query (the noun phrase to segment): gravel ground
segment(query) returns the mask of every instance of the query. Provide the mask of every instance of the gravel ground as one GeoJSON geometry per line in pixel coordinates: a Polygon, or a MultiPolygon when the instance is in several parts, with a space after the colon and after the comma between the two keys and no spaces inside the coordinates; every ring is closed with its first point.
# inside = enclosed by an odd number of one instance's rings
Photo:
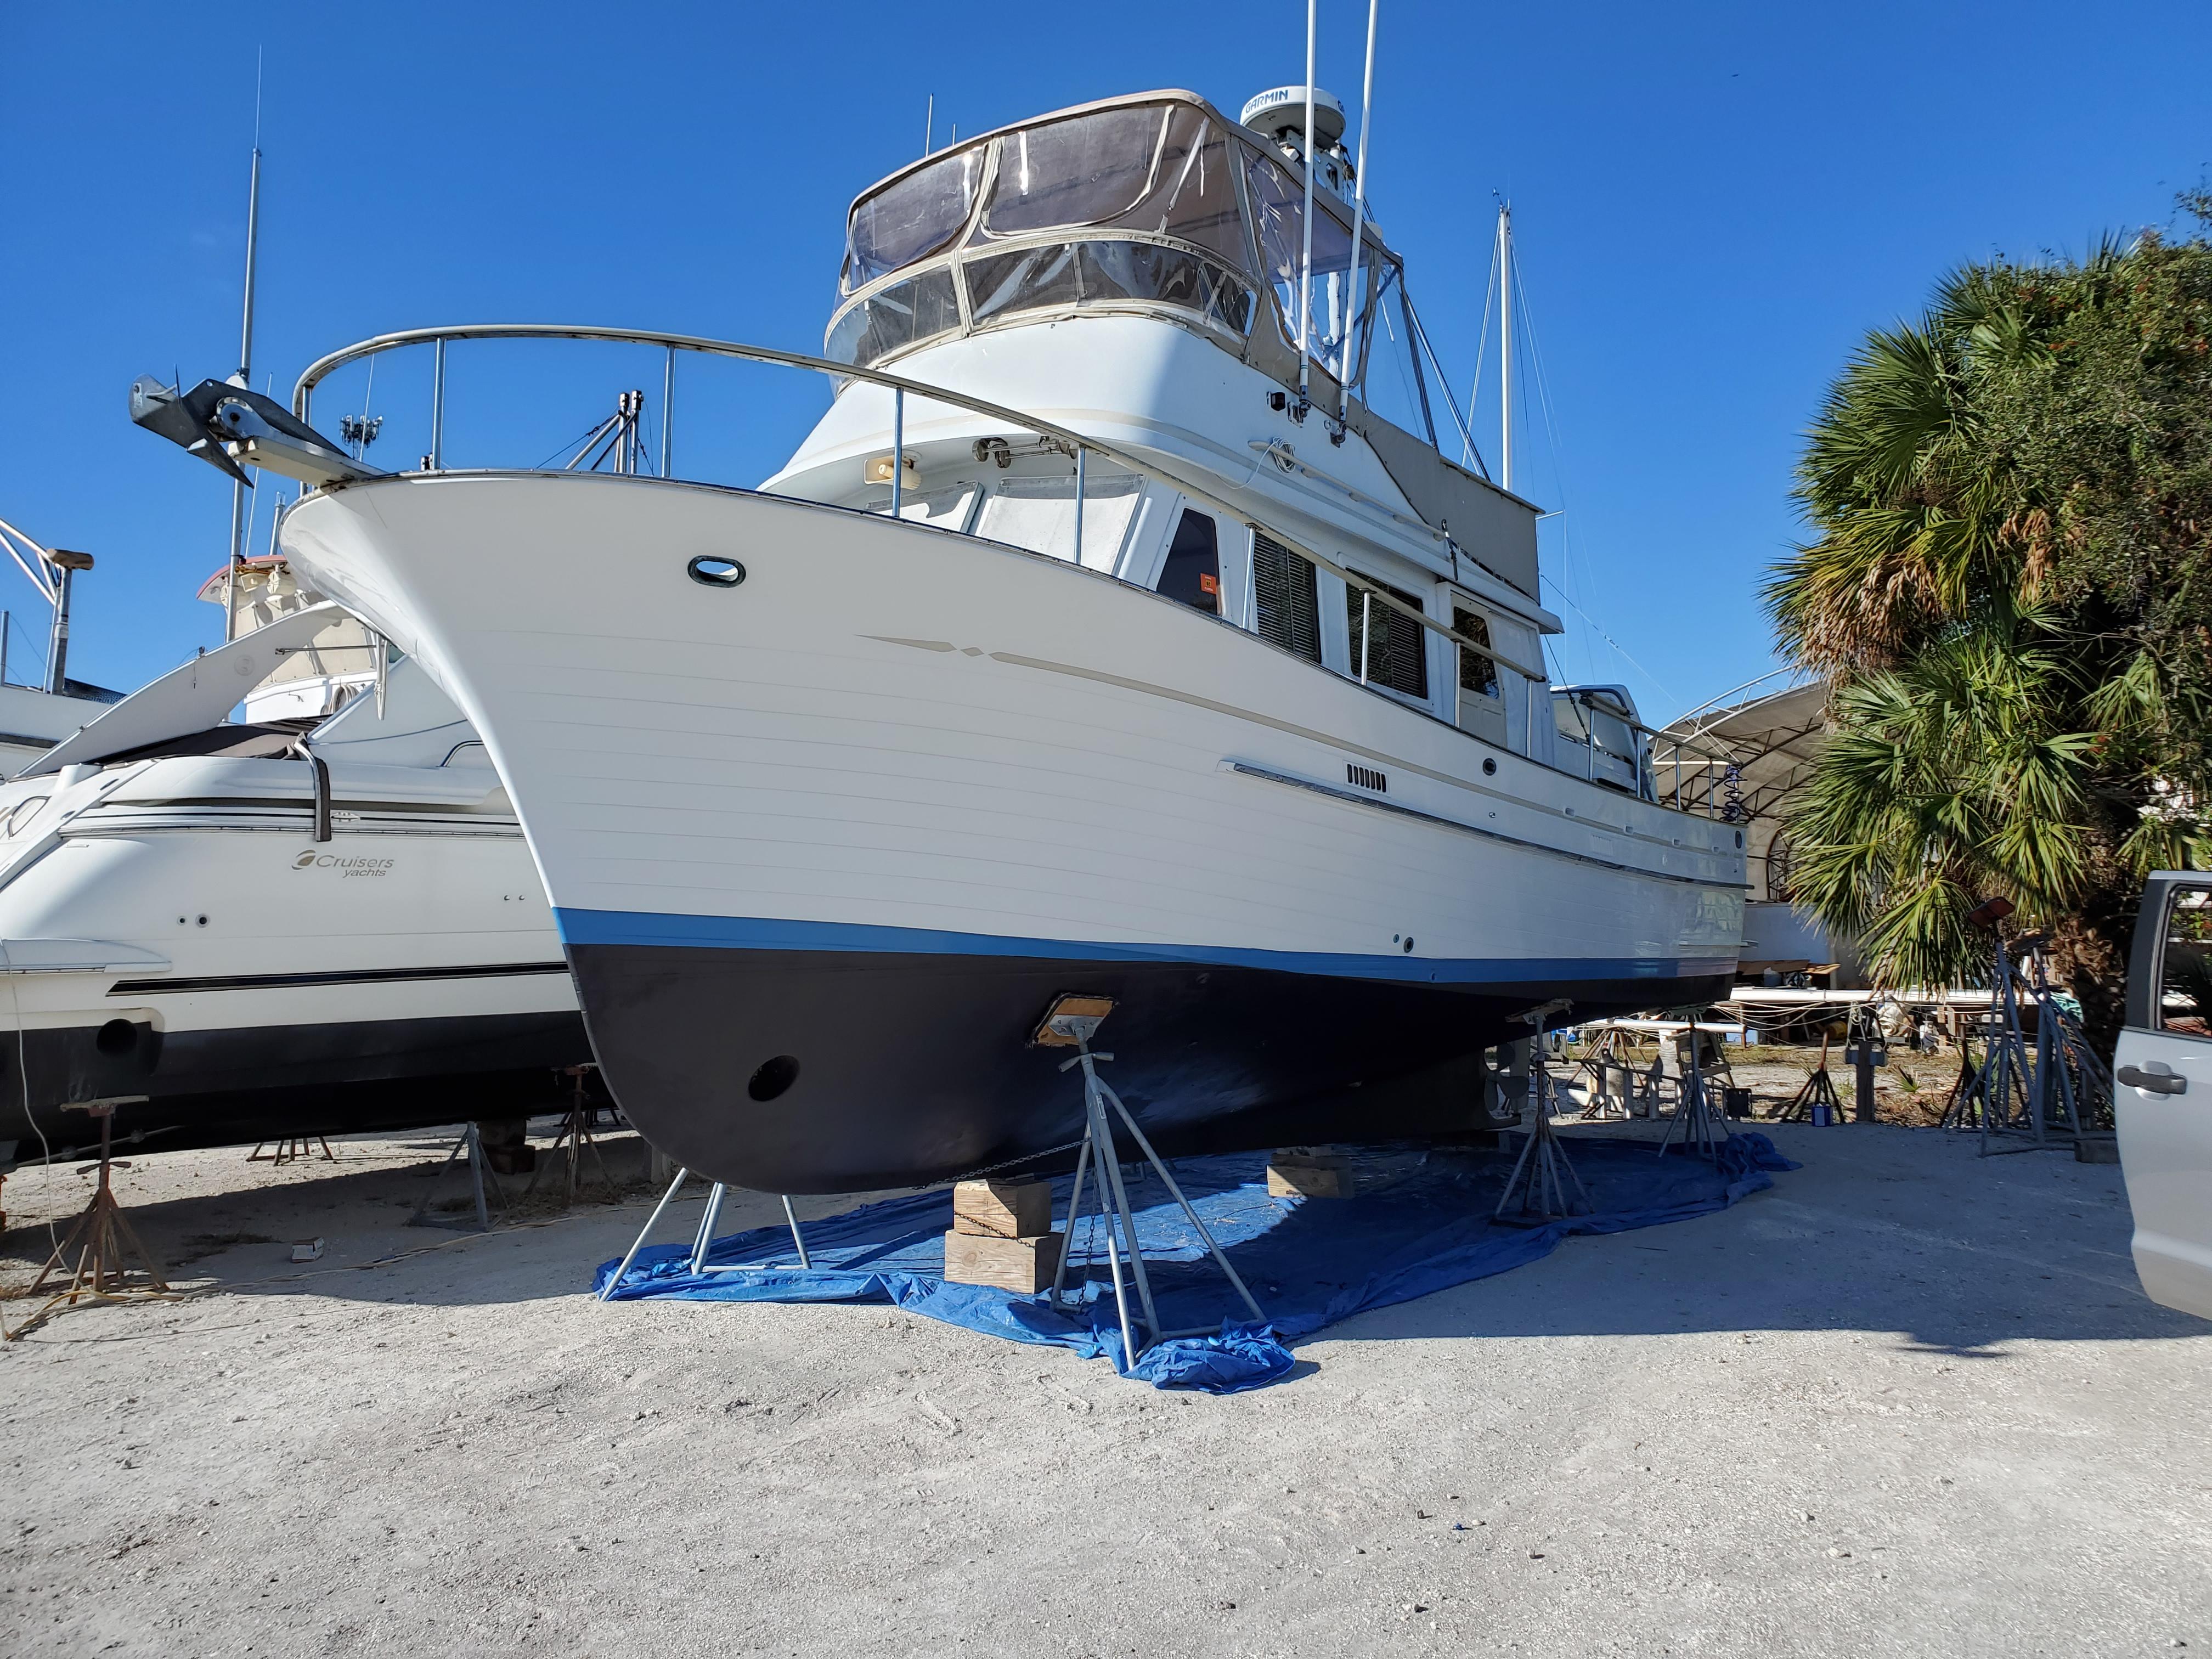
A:
{"type": "MultiPolygon", "coordinates": [[[[430,1139],[343,1141],[337,1164],[249,1164],[237,1150],[143,1158],[120,1182],[135,1220],[197,1291],[185,1301],[66,1312],[0,1348],[9,1510],[0,1529],[0,1651],[33,1653],[662,1655],[678,1642],[733,1653],[2134,1655],[2212,1646],[2212,1325],[2150,1305],[2134,1283],[2119,1170],[2041,1153],[1977,1161],[1971,1142],[1900,1127],[1783,1127],[1774,1138],[1808,1167],[1723,1214],[1568,1245],[1527,1269],[1358,1317],[1300,1346],[1300,1370],[1274,1389],[1226,1399],[1156,1393],[1060,1352],[1027,1349],[874,1307],[593,1304],[580,1287],[641,1223],[635,1201],[482,1238],[404,1229],[430,1139]],[[317,1233],[329,1244],[312,1270],[289,1267],[284,1242],[317,1233]]],[[[14,1283],[91,1184],[67,1169],[6,1182],[14,1283]]],[[[729,1224],[769,1219],[758,1199],[729,1224]]]]}

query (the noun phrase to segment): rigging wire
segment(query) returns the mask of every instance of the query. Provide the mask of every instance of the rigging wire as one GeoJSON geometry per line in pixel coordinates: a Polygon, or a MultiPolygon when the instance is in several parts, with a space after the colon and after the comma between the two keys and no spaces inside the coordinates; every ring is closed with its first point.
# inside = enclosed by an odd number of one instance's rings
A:
{"type": "MultiPolygon", "coordinates": [[[[1549,391],[1548,378],[1516,249],[1510,256],[1510,268],[1504,279],[1516,283],[1521,301],[1522,332],[1525,335],[1536,398],[1557,477],[1557,485],[1561,502],[1559,515],[1561,521],[1562,571],[1571,584],[1575,577],[1571,541],[1572,515],[1569,511],[1571,490],[1554,403],[1549,391]]],[[[1671,702],[1677,695],[1615,640],[1573,597],[1566,586],[1545,576],[1565,603],[1583,620],[1586,626],[1671,702]]],[[[1528,394],[1524,382],[1523,398],[1528,394]]]]}

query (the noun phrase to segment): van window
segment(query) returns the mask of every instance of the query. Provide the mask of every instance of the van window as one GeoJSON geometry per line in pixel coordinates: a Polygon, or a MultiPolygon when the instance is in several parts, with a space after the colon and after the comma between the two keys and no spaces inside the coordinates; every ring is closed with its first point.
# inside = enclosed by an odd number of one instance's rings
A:
{"type": "Polygon", "coordinates": [[[2191,886],[2175,888],[2167,912],[2161,956],[2159,1028],[2172,1034],[2212,1039],[2212,887],[2191,886]]]}
{"type": "MultiPolygon", "coordinates": [[[[1350,665],[1354,678],[1360,676],[1364,645],[1366,681],[1418,699],[1427,698],[1425,628],[1386,605],[1370,602],[1364,590],[1346,583],[1347,617],[1350,634],[1350,665]],[[1364,629],[1371,623],[1373,639],[1364,640],[1364,629]]],[[[1421,601],[1413,594],[1379,582],[1376,585],[1418,611],[1425,611],[1421,601]]]]}
{"type": "Polygon", "coordinates": [[[1321,662],[1316,569],[1310,562],[1259,532],[1254,533],[1253,575],[1258,634],[1270,642],[1317,664],[1321,662]]]}
{"type": "Polygon", "coordinates": [[[1182,514],[1156,587],[1158,592],[1212,615],[1221,614],[1221,582],[1216,523],[1212,516],[1187,508],[1182,514]]]}

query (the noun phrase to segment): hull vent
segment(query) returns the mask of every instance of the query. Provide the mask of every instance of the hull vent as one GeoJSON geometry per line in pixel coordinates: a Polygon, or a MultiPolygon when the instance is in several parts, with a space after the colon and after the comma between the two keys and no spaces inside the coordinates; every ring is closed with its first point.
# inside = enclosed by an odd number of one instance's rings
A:
{"type": "Polygon", "coordinates": [[[1387,776],[1382,770],[1347,763],[1346,771],[1347,781],[1354,786],[1380,793],[1387,793],[1387,776]]]}

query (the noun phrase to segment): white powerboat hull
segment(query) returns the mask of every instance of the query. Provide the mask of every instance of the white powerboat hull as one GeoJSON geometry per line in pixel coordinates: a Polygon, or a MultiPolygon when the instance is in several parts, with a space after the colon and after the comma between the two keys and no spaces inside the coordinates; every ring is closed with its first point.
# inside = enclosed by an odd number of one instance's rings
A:
{"type": "Polygon", "coordinates": [[[651,479],[592,475],[436,474],[363,483],[310,496],[285,520],[284,544],[301,571],[407,649],[483,732],[530,836],[606,1081],[632,1120],[672,1158],[717,1178],[779,1191],[833,1191],[938,1179],[1073,1140],[1080,1093],[1027,1038],[1056,993],[1110,994],[1116,1086],[1164,1150],[1383,1135],[1470,1121],[1482,1048],[1528,1032],[1515,1016],[1561,997],[1589,1016],[1693,1001],[1724,988],[1741,936],[1741,832],[1542,766],[1292,655],[1224,622],[1059,559],[840,507],[651,479]],[[741,562],[739,584],[703,586],[690,572],[699,557],[741,562]]]}

